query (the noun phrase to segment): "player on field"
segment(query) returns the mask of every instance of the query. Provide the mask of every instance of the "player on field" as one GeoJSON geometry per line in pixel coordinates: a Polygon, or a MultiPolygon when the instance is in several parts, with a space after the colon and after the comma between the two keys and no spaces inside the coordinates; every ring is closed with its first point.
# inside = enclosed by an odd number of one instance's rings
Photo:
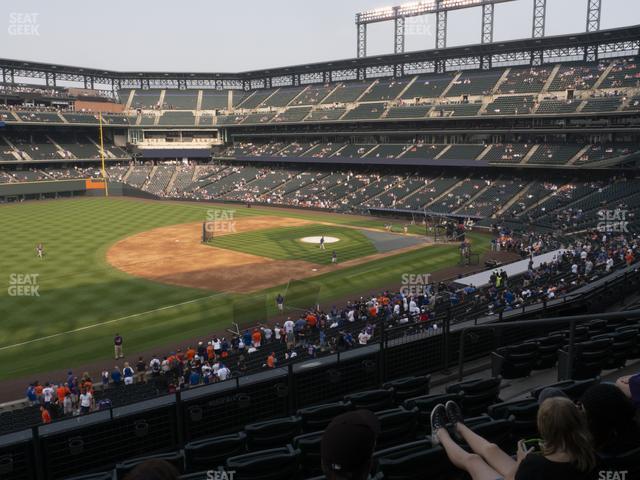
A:
{"type": "Polygon", "coordinates": [[[38,258],[43,259],[44,257],[44,247],[42,243],[39,243],[36,247],[36,254],[38,258]]]}
{"type": "Polygon", "coordinates": [[[325,250],[325,238],[323,234],[320,239],[320,248],[321,250],[325,250]]]}

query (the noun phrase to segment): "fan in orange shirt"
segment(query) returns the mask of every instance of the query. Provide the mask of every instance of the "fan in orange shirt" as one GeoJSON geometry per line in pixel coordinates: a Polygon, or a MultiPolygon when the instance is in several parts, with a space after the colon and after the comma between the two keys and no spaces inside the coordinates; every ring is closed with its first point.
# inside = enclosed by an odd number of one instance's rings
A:
{"type": "Polygon", "coordinates": [[[275,358],[275,352],[273,352],[267,357],[267,361],[266,363],[268,368],[274,368],[275,366],[276,359],[275,358]]]}
{"type": "Polygon", "coordinates": [[[65,396],[70,393],[70,389],[69,389],[67,384],[66,383],[63,385],[59,385],[57,389],[56,390],[56,394],[60,405],[62,405],[64,401],[65,396]]]}
{"type": "Polygon", "coordinates": [[[632,250],[630,248],[625,256],[625,258],[627,265],[631,265],[633,263],[634,259],[634,255],[632,250]]]}
{"type": "Polygon", "coordinates": [[[261,342],[262,336],[260,331],[256,328],[252,332],[251,336],[253,345],[255,348],[259,348],[261,346],[261,342]]]}
{"type": "Polygon", "coordinates": [[[52,419],[50,414],[48,410],[42,406],[40,407],[42,422],[45,424],[47,424],[51,423],[52,419]]]}
{"type": "Polygon", "coordinates": [[[309,327],[313,328],[316,326],[317,322],[317,318],[315,314],[310,312],[307,316],[306,318],[307,324],[309,327]]]}
{"type": "Polygon", "coordinates": [[[189,346],[186,352],[186,356],[187,360],[192,361],[196,354],[196,350],[193,347],[189,346]]]}

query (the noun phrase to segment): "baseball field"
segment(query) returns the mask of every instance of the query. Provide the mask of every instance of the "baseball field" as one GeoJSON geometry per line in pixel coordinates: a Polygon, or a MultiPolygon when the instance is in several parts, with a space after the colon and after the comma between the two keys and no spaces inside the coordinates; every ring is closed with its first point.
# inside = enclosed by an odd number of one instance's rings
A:
{"type": "MultiPolygon", "coordinates": [[[[304,308],[317,301],[321,303],[336,302],[399,285],[403,274],[433,273],[458,265],[458,244],[438,245],[425,243],[420,226],[411,226],[408,235],[386,233],[383,220],[354,216],[268,208],[250,208],[189,203],[147,201],[119,198],[90,198],[28,203],[0,206],[0,273],[4,284],[0,292],[0,380],[34,377],[44,382],[43,373],[95,364],[112,356],[112,338],[117,331],[125,338],[125,353],[144,352],[157,348],[159,354],[189,340],[225,330],[235,321],[246,326],[276,315],[274,298],[282,292],[289,308],[304,308]],[[213,217],[216,221],[214,237],[202,244],[202,222],[213,217]],[[36,256],[36,245],[43,244],[44,258],[36,256]],[[326,236],[325,250],[319,247],[318,238],[326,236]]],[[[489,237],[471,233],[474,252],[488,251],[489,237]]]]}

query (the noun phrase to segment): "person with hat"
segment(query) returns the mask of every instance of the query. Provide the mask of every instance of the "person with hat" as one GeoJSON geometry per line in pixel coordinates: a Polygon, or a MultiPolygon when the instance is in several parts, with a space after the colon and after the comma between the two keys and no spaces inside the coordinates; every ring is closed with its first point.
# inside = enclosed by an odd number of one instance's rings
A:
{"type": "Polygon", "coordinates": [[[597,454],[606,456],[615,455],[631,451],[640,448],[640,426],[635,419],[636,411],[630,399],[615,385],[608,383],[601,383],[589,387],[580,399],[580,404],[585,414],[597,454]]]}
{"type": "Polygon", "coordinates": [[[372,464],[372,457],[380,431],[380,423],[376,416],[369,410],[358,410],[342,414],[334,418],[324,432],[321,441],[321,466],[327,480],[367,480],[372,464]]]}

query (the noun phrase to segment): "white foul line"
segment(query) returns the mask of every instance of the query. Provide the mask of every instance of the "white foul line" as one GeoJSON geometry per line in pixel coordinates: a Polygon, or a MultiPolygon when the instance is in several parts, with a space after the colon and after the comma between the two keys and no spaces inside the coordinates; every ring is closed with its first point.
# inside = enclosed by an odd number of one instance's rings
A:
{"type": "Polygon", "coordinates": [[[10,345],[0,347],[0,351],[1,351],[41,341],[46,340],[73,333],[75,333],[97,327],[137,317],[170,309],[197,302],[214,298],[225,294],[223,293],[218,293],[210,296],[198,298],[172,305],[162,307],[144,312],[133,314],[99,323],[88,325],[71,330],[33,339],[10,345]]]}

